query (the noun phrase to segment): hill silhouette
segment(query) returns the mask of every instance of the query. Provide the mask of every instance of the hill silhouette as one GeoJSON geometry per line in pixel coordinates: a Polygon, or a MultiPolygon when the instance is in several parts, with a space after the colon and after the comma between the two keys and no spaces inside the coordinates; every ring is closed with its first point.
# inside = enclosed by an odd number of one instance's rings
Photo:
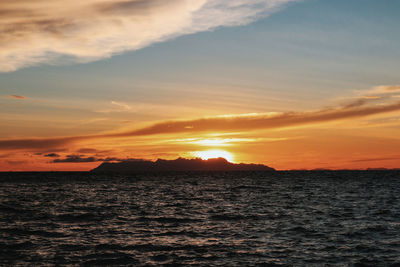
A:
{"type": "Polygon", "coordinates": [[[232,163],[223,158],[218,158],[203,160],[199,158],[191,159],[177,158],[179,159],[171,160],[158,159],[157,161],[137,160],[122,161],[116,163],[104,162],[92,170],[92,172],[105,172],[126,173],[149,172],[164,172],[197,171],[273,171],[276,169],[260,164],[242,164],[244,163],[236,164],[232,163]]]}

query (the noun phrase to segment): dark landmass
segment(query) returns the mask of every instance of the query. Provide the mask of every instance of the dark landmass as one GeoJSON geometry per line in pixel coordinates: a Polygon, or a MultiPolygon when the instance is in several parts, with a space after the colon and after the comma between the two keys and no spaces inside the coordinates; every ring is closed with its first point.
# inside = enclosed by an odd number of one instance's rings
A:
{"type": "Polygon", "coordinates": [[[168,160],[158,159],[156,162],[143,160],[131,161],[125,161],[114,163],[104,162],[90,172],[100,172],[127,173],[150,172],[174,172],[197,171],[276,171],[272,168],[261,164],[236,164],[228,162],[225,158],[219,158],[204,160],[198,158],[194,159],[189,159],[179,158],[175,160],[168,160]]]}
{"type": "Polygon", "coordinates": [[[368,168],[365,170],[370,171],[383,171],[398,170],[396,171],[400,170],[400,168],[368,168]]]}

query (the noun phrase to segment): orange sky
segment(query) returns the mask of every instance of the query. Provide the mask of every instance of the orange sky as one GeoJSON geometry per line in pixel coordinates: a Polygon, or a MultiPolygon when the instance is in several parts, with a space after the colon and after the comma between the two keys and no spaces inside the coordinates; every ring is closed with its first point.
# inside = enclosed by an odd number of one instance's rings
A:
{"type": "Polygon", "coordinates": [[[400,154],[397,150],[400,146],[400,132],[397,117],[400,113],[400,105],[396,93],[400,90],[400,86],[381,87],[366,91],[357,98],[337,106],[316,110],[297,112],[283,112],[258,114],[237,114],[198,118],[162,121],[147,123],[139,127],[130,126],[105,132],[70,136],[31,138],[13,138],[0,140],[0,163],[1,170],[25,171],[30,170],[89,170],[104,161],[117,161],[130,158],[143,158],[153,160],[158,158],[173,159],[180,157],[207,157],[207,155],[224,156],[235,162],[254,163],[262,163],[278,169],[307,169],[322,168],[337,169],[396,168],[400,166],[400,154]]]}
{"type": "Polygon", "coordinates": [[[174,0],[119,1],[105,0],[71,1],[52,0],[2,0],[0,7],[0,171],[48,171],[89,170],[104,162],[136,158],[154,160],[158,158],[166,159],[221,156],[238,163],[261,163],[280,170],[325,168],[336,169],[400,168],[400,86],[399,75],[400,63],[398,26],[400,22],[399,1],[353,0],[174,0]]]}

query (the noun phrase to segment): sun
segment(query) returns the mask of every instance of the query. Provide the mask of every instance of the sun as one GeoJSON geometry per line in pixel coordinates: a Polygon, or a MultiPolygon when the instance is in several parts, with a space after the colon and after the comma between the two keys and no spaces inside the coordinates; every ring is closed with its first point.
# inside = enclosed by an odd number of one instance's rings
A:
{"type": "Polygon", "coordinates": [[[220,157],[224,158],[228,161],[230,162],[234,162],[234,157],[232,153],[222,150],[208,150],[204,151],[197,151],[193,153],[195,155],[193,156],[199,157],[204,160],[210,159],[213,158],[220,158],[220,157]]]}

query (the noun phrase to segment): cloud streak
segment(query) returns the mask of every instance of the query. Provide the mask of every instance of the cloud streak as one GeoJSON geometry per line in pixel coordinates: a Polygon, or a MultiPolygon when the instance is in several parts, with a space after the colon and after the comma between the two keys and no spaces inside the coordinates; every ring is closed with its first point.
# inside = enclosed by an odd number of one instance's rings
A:
{"type": "Polygon", "coordinates": [[[2,0],[0,8],[0,71],[6,72],[41,63],[52,63],[60,59],[86,62],[109,57],[115,54],[130,50],[140,49],[153,43],[162,41],[186,34],[210,30],[222,26],[231,26],[247,24],[261,17],[267,16],[289,2],[293,2],[298,0],[126,0],[88,0],[84,1],[76,0],[65,1],[61,0],[2,0]]]}
{"type": "Polygon", "coordinates": [[[108,157],[104,158],[90,157],[86,157],[79,155],[68,155],[64,158],[60,159],[55,159],[51,162],[54,163],[79,163],[98,162],[112,162],[131,161],[138,161],[139,159],[124,158],[108,157]]]}
{"type": "Polygon", "coordinates": [[[381,86],[377,86],[372,89],[373,90],[368,91],[368,93],[373,94],[389,94],[396,93],[400,92],[400,85],[383,85],[381,86]]]}
{"type": "Polygon", "coordinates": [[[381,86],[376,86],[368,90],[364,91],[359,91],[358,93],[363,96],[361,97],[365,100],[381,99],[397,97],[399,96],[395,94],[400,93],[400,85],[379,85],[381,86]]]}
{"type": "Polygon", "coordinates": [[[387,104],[367,105],[355,105],[348,104],[344,106],[307,112],[292,112],[265,114],[252,114],[233,116],[225,116],[195,119],[191,120],[179,120],[156,123],[150,126],[129,131],[125,131],[106,134],[101,134],[55,138],[33,139],[0,140],[0,150],[25,150],[29,149],[34,150],[51,149],[65,147],[71,144],[90,140],[114,138],[135,137],[162,134],[195,133],[210,132],[223,132],[248,131],[266,129],[274,129],[288,127],[295,127],[341,120],[346,120],[365,117],[375,115],[396,111],[400,111],[400,101],[387,104]]]}
{"type": "Polygon", "coordinates": [[[400,156],[396,156],[392,157],[385,157],[373,158],[369,158],[353,160],[352,162],[357,162],[355,163],[362,162],[369,162],[384,161],[399,160],[400,158],[400,156]]]}
{"type": "Polygon", "coordinates": [[[60,159],[55,159],[51,162],[54,163],[84,163],[91,162],[95,162],[98,160],[94,157],[84,157],[77,155],[67,155],[66,158],[60,159]]]}
{"type": "Polygon", "coordinates": [[[21,95],[9,95],[10,98],[17,99],[26,99],[26,97],[21,95]]]}
{"type": "Polygon", "coordinates": [[[336,120],[341,120],[367,116],[400,110],[400,102],[396,102],[391,104],[370,106],[356,106],[348,105],[337,108],[326,109],[308,112],[290,112],[274,114],[275,115],[265,114],[242,116],[204,118],[195,120],[173,121],[158,123],[148,127],[136,130],[106,135],[103,137],[123,137],[172,133],[195,132],[218,131],[238,131],[245,130],[268,129],[287,127],[328,122],[336,120]]]}

